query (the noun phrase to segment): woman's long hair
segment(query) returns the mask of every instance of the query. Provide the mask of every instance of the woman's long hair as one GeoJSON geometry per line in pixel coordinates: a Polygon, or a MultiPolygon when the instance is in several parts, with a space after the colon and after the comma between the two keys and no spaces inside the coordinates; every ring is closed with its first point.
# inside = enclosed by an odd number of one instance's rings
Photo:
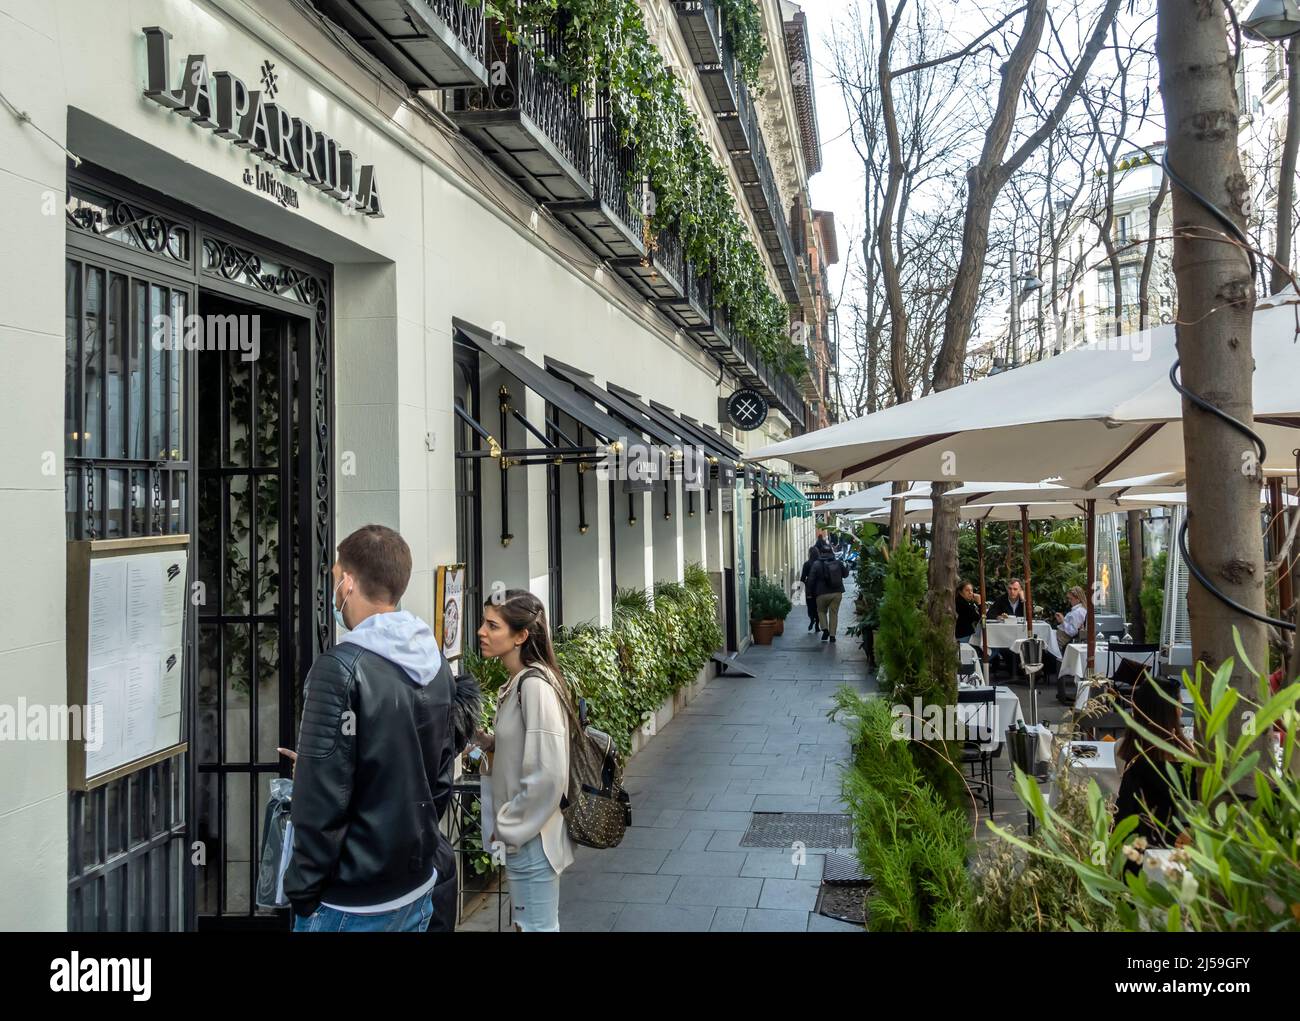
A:
{"type": "MultiPolygon", "coordinates": [[[[1161,691],[1163,684],[1144,673],[1134,687],[1131,698],[1131,716],[1146,729],[1177,747],[1192,750],[1182,731],[1182,713],[1177,694],[1177,689],[1161,691]]],[[[1170,760],[1170,754],[1152,743],[1129,725],[1117,750],[1119,757],[1129,762],[1142,754],[1151,762],[1170,760]]]]}
{"type": "Polygon", "coordinates": [[[485,601],[484,608],[493,608],[513,631],[527,631],[527,637],[520,647],[520,659],[526,666],[543,665],[553,674],[560,697],[568,701],[567,683],[555,655],[544,605],[534,594],[526,590],[511,589],[498,596],[494,596],[485,601]]]}

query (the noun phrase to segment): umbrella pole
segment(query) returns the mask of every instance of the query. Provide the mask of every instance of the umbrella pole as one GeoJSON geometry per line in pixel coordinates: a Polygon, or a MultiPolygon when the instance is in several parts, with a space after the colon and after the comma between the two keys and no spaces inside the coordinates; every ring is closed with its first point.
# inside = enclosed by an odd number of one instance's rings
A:
{"type": "Polygon", "coordinates": [[[1032,571],[1030,563],[1029,524],[1027,504],[1020,505],[1023,556],[1026,594],[1025,599],[1027,636],[1032,638],[1034,617],[1032,578],[1032,571]]]}
{"type": "Polygon", "coordinates": [[[1095,613],[1096,545],[1096,530],[1095,499],[1087,499],[1086,504],[1087,517],[1086,536],[1087,549],[1086,558],[1086,590],[1088,599],[1087,610],[1087,671],[1090,676],[1094,668],[1096,645],[1095,613]]]}
{"type": "Polygon", "coordinates": [[[981,614],[985,622],[981,627],[981,647],[983,662],[987,667],[988,659],[988,648],[986,627],[987,617],[987,610],[985,564],[983,528],[983,520],[976,519],[977,548],[978,552],[981,614]]]}

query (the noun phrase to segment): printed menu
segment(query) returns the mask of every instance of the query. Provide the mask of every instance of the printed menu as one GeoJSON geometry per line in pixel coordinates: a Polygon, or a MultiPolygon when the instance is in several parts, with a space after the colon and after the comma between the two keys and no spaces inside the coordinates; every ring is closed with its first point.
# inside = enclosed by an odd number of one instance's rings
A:
{"type": "Polygon", "coordinates": [[[181,739],[183,665],[187,595],[187,550],[180,548],[90,559],[85,748],[87,780],[177,744],[181,739]]]}

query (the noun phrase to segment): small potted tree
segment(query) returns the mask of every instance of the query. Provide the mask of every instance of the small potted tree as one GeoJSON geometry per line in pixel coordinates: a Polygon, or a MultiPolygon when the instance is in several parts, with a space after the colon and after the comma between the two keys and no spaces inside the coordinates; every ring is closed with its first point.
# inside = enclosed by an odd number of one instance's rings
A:
{"type": "Polygon", "coordinates": [[[776,627],[780,618],[777,597],[782,595],[776,587],[764,577],[756,576],[751,580],[749,598],[751,625],[755,643],[762,645],[770,645],[776,632],[776,627]]]}

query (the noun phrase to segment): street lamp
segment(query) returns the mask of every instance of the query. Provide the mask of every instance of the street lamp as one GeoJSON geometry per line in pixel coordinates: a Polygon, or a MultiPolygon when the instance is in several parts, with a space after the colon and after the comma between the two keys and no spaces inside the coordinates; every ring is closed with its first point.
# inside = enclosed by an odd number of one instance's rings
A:
{"type": "Polygon", "coordinates": [[[1015,367],[1019,365],[1018,346],[1019,306],[1028,295],[1044,285],[1032,271],[1026,261],[1018,277],[1014,272],[1014,253],[1011,260],[1012,275],[1010,279],[1011,289],[1010,350],[1010,367],[1015,367]]]}
{"type": "Polygon", "coordinates": [[[1292,36],[1300,32],[1300,0],[1259,0],[1241,22],[1243,29],[1249,34],[1265,41],[1274,41],[1292,36]]]}

